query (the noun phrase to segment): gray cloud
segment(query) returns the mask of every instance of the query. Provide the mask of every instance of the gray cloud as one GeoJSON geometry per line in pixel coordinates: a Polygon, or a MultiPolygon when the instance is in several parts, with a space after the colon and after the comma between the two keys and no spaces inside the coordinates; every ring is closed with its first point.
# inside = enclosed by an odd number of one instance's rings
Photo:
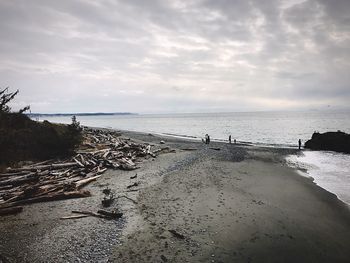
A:
{"type": "Polygon", "coordinates": [[[1,58],[0,71],[1,85],[21,90],[16,106],[31,104],[34,112],[106,111],[157,112],[223,111],[290,109],[299,109],[328,106],[346,107],[350,98],[349,85],[350,53],[350,2],[346,0],[293,0],[268,1],[252,0],[194,0],[190,1],[174,0],[133,0],[125,1],[106,0],[96,1],[68,0],[56,1],[38,0],[30,1],[18,0],[8,1],[0,0],[0,54],[1,58]]]}

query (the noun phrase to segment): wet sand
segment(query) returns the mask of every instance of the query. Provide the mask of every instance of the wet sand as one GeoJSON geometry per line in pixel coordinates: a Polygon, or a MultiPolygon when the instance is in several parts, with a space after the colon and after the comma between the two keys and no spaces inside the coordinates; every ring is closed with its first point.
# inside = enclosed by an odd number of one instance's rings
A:
{"type": "Polygon", "coordinates": [[[164,139],[164,145],[176,149],[176,153],[166,153],[143,162],[137,171],[109,171],[86,188],[94,195],[89,198],[60,201],[26,206],[24,212],[18,215],[0,218],[0,261],[9,262],[168,262],[350,262],[350,214],[349,207],[337,199],[336,196],[315,185],[312,181],[299,175],[285,163],[284,156],[288,154],[297,154],[296,150],[264,148],[216,143],[208,145],[193,141],[124,131],[123,136],[155,144],[164,139]],[[136,201],[136,204],[123,196],[112,205],[125,213],[124,219],[114,222],[91,217],[72,220],[60,220],[59,217],[69,215],[71,210],[98,210],[103,195],[102,191],[107,185],[119,195],[124,195],[136,201]],[[137,191],[128,192],[126,186],[138,181],[137,191]],[[186,148],[197,149],[192,151],[182,150],[186,148]],[[137,173],[137,179],[129,178],[137,173]]]}

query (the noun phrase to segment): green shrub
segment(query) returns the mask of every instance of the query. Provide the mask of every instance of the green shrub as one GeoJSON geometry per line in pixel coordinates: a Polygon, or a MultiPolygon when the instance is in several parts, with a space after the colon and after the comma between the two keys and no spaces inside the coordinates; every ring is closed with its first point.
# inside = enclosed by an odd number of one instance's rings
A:
{"type": "MultiPolygon", "coordinates": [[[[53,124],[47,121],[41,122],[43,123],[33,121],[21,111],[16,113],[10,112],[10,108],[4,103],[1,104],[0,117],[0,165],[4,164],[8,165],[23,160],[41,160],[59,157],[63,157],[71,155],[74,151],[75,147],[79,145],[82,139],[80,123],[76,121],[75,115],[73,116],[71,125],[53,124]]],[[[9,101],[19,92],[11,93],[10,97],[3,91],[0,95],[0,102],[9,101]]]]}
{"type": "Polygon", "coordinates": [[[75,148],[81,141],[81,130],[79,125],[68,125],[53,124],[47,121],[40,123],[32,120],[23,114],[15,113],[10,113],[6,114],[0,114],[0,164],[3,163],[8,164],[23,160],[40,160],[58,157],[62,157],[67,156],[73,153],[75,148]]]}

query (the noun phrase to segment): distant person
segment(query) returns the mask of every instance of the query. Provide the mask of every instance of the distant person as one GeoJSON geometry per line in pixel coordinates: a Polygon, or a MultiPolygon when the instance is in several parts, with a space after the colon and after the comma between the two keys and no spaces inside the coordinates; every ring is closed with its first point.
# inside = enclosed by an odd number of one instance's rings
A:
{"type": "Polygon", "coordinates": [[[231,145],[231,135],[229,135],[229,142],[231,145]]]}
{"type": "Polygon", "coordinates": [[[236,139],[234,139],[234,144],[236,144],[236,139]]]}
{"type": "Polygon", "coordinates": [[[208,145],[210,142],[210,136],[208,134],[208,145]]]}
{"type": "Polygon", "coordinates": [[[298,140],[299,150],[301,149],[301,139],[298,140]]]}
{"type": "Polygon", "coordinates": [[[205,136],[205,144],[208,144],[209,139],[209,135],[207,133],[205,136]]]}

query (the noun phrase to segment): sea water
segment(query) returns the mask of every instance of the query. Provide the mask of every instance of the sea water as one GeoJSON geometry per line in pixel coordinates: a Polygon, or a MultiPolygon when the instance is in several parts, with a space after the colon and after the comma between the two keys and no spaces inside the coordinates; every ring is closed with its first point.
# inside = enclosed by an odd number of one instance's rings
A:
{"type": "MultiPolygon", "coordinates": [[[[308,112],[254,112],[232,113],[209,113],[187,114],[149,114],[127,115],[89,116],[78,116],[77,119],[83,125],[95,127],[101,127],[150,133],[155,133],[171,135],[190,136],[202,139],[207,132],[213,140],[228,140],[229,135],[238,141],[249,142],[256,144],[261,144],[281,146],[296,146],[299,138],[304,142],[309,139],[314,131],[324,132],[340,130],[346,132],[350,132],[350,111],[332,111],[326,112],[310,111],[308,112]]],[[[53,122],[66,123],[71,123],[71,117],[48,117],[42,118],[53,122]]]]}
{"type": "MultiPolygon", "coordinates": [[[[208,132],[212,140],[227,141],[230,135],[239,142],[247,142],[257,145],[262,145],[274,147],[296,147],[300,138],[302,143],[311,138],[314,131],[322,132],[341,130],[350,134],[350,111],[305,111],[303,112],[251,112],[229,113],[207,113],[185,114],[146,114],[124,115],[92,116],[77,116],[78,120],[82,125],[117,129],[169,135],[173,136],[188,137],[200,140],[208,132]]],[[[342,200],[350,204],[350,155],[331,152],[317,151],[304,151],[304,155],[288,157],[291,165],[305,166],[309,175],[314,178],[315,183],[334,193],[342,200]]],[[[71,117],[56,116],[58,117],[46,117],[40,120],[46,119],[52,122],[65,123],[71,123],[71,117]]]]}
{"type": "Polygon", "coordinates": [[[350,205],[350,155],[328,151],[317,151],[305,150],[299,155],[291,155],[287,157],[287,162],[292,166],[300,169],[301,167],[300,173],[305,176],[309,177],[314,180],[315,183],[325,189],[337,195],[338,198],[350,205]]]}

